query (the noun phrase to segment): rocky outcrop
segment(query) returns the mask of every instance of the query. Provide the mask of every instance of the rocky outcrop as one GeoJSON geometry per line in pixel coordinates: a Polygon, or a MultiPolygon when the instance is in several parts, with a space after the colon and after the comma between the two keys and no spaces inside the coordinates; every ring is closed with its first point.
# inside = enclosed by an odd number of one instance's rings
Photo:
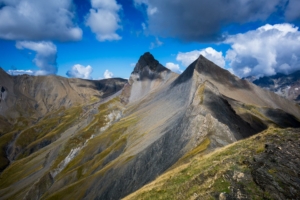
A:
{"type": "Polygon", "coordinates": [[[283,143],[279,144],[269,143],[265,144],[265,151],[261,154],[254,157],[251,167],[251,172],[253,179],[258,186],[264,191],[268,192],[272,199],[298,199],[300,196],[300,175],[299,171],[300,163],[300,142],[299,138],[297,139],[289,139],[283,143]]]}
{"type": "Polygon", "coordinates": [[[167,82],[173,79],[178,76],[176,73],[174,73],[165,67],[160,64],[153,56],[153,55],[147,52],[141,56],[138,61],[129,79],[129,83],[125,87],[121,96],[122,100],[125,104],[138,101],[143,98],[150,93],[159,88],[166,85],[167,82]]]}
{"type": "Polygon", "coordinates": [[[125,200],[134,199],[195,199],[199,200],[204,199],[219,199],[224,200],[239,199],[243,200],[250,199],[299,199],[300,180],[299,173],[299,129],[277,129],[271,128],[248,139],[242,140],[213,152],[206,155],[194,155],[194,157],[185,163],[174,168],[157,177],[154,181],[126,197],[125,200]]]}

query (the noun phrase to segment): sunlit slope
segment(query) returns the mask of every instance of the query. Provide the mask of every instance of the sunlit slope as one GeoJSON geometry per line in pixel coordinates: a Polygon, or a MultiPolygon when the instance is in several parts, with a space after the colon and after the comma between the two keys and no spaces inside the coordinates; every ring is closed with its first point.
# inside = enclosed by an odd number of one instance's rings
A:
{"type": "Polygon", "coordinates": [[[124,199],[188,199],[286,199],[295,199],[299,197],[300,185],[296,182],[300,180],[298,167],[300,163],[298,159],[300,155],[300,129],[281,129],[271,128],[248,139],[242,140],[222,148],[218,149],[213,152],[206,155],[201,154],[195,155],[186,162],[173,169],[168,171],[153,181],[124,199]]]}

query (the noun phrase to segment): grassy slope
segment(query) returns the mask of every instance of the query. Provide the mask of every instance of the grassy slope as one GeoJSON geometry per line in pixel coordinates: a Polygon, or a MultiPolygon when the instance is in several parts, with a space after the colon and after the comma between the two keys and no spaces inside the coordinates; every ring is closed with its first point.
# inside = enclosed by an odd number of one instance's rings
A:
{"type": "MultiPolygon", "coordinates": [[[[249,167],[249,163],[253,160],[253,156],[263,152],[265,143],[283,143],[285,140],[299,138],[299,133],[293,129],[281,129],[269,128],[269,129],[259,134],[247,139],[235,143],[219,149],[205,156],[195,156],[187,163],[179,166],[168,171],[159,177],[154,181],[128,196],[124,199],[217,199],[221,193],[230,195],[239,193],[249,199],[255,199],[270,198],[270,194],[266,191],[261,190],[255,183],[251,176],[251,170],[249,167]],[[275,140],[279,135],[281,139],[275,140]]],[[[269,172],[272,176],[273,171],[269,168],[269,172]]]]}
{"type": "MultiPolygon", "coordinates": [[[[81,107],[77,106],[66,110],[63,108],[58,111],[53,112],[48,114],[48,115],[35,125],[27,129],[24,128],[27,126],[24,126],[25,122],[21,125],[15,126],[14,131],[6,134],[0,138],[0,146],[2,151],[0,153],[4,151],[5,147],[22,128],[26,129],[21,132],[19,136],[16,140],[16,144],[17,146],[21,145],[24,146],[24,153],[18,156],[24,158],[12,162],[10,166],[1,174],[1,179],[0,188],[4,188],[15,182],[24,178],[36,171],[40,170],[43,166],[36,166],[33,160],[35,151],[39,150],[38,148],[34,149],[35,146],[39,147],[39,143],[44,140],[53,140],[53,138],[57,138],[61,134],[72,124],[76,121],[77,117],[81,112],[81,107]],[[53,125],[47,123],[48,120],[53,121],[54,124],[52,128],[48,128],[53,125]],[[57,116],[60,116],[58,120],[57,116]],[[32,151],[29,153],[30,149],[32,151]]],[[[3,158],[1,155],[0,159],[5,159],[5,151],[3,153],[3,158]]]]}
{"type": "MultiPolygon", "coordinates": [[[[127,127],[132,127],[137,121],[136,117],[133,114],[122,119],[111,126],[107,130],[91,139],[88,145],[83,148],[80,152],[65,168],[61,173],[57,175],[57,182],[62,182],[64,186],[54,193],[47,192],[41,199],[73,199],[82,198],[87,189],[94,180],[102,177],[107,171],[115,166],[121,160],[131,159],[129,157],[117,155],[124,151],[127,141],[128,133],[126,133],[127,127]],[[116,157],[110,157],[115,153],[117,153],[116,157]]],[[[118,99],[114,99],[100,106],[99,110],[100,112],[96,116],[93,122],[83,130],[80,137],[84,137],[88,138],[93,134],[97,133],[98,129],[103,126],[106,121],[103,121],[105,115],[109,114],[113,110],[118,109],[118,99]]],[[[76,147],[68,143],[67,147],[71,146],[76,147]]],[[[61,154],[63,159],[66,156],[61,154]]],[[[57,162],[61,160],[58,158],[57,162]]],[[[69,152],[68,150],[63,152],[69,152]]],[[[52,165],[56,166],[57,164],[52,165]]]]}

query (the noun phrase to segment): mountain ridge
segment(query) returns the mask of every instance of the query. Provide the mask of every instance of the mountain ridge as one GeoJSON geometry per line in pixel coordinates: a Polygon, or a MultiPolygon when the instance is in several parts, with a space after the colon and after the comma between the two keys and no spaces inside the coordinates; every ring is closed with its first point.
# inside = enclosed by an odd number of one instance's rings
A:
{"type": "MultiPolygon", "coordinates": [[[[1,174],[0,193],[0,199],[25,197],[25,199],[119,199],[135,191],[156,178],[190,153],[197,152],[200,147],[203,153],[209,152],[260,132],[270,127],[299,127],[300,123],[298,119],[299,107],[287,100],[257,87],[250,83],[242,81],[201,56],[194,62],[180,75],[160,67],[160,65],[150,53],[142,55],[127,83],[116,84],[117,80],[111,79],[117,88],[108,87],[108,91],[88,81],[75,79],[70,82],[80,90],[81,84],[90,92],[82,93],[83,97],[91,100],[55,111],[51,111],[33,124],[18,118],[12,130],[5,132],[0,136],[1,148],[7,151],[1,152],[2,158],[10,158],[11,162],[1,174]],[[290,123],[284,123],[285,116],[294,117],[290,123]],[[96,92],[100,95],[99,89],[103,92],[99,98],[92,99],[96,92]],[[225,85],[226,78],[220,79],[224,73],[228,80],[225,85]],[[249,88],[243,89],[242,84],[247,84],[249,88]],[[260,97],[262,102],[254,99],[260,97]]],[[[52,87],[49,81],[45,86],[52,87]]]]}

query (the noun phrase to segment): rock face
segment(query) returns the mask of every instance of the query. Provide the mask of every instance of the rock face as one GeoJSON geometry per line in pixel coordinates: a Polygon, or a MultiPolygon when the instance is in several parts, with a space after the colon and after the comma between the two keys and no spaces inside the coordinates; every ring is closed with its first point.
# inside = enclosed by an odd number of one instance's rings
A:
{"type": "MultiPolygon", "coordinates": [[[[229,144],[257,133],[271,126],[290,127],[299,127],[300,110],[294,103],[238,78],[201,56],[180,75],[172,72],[164,67],[149,53],[145,53],[140,58],[128,82],[121,91],[117,92],[125,81],[116,79],[97,82],[74,79],[67,79],[61,80],[62,85],[71,84],[67,103],[59,98],[55,101],[51,100],[52,96],[47,92],[35,94],[32,88],[41,87],[41,82],[37,85],[31,76],[27,85],[34,85],[21,91],[35,101],[36,96],[43,96],[38,108],[43,105],[48,112],[32,124],[25,120],[16,122],[13,129],[4,133],[6,143],[1,144],[6,151],[1,153],[13,162],[2,172],[1,177],[4,181],[0,183],[0,198],[21,197],[25,196],[29,199],[119,199],[135,191],[161,174],[188,155],[197,152],[201,149],[206,152],[229,144]],[[51,102],[60,102],[65,108],[54,107],[51,102]],[[72,97],[77,95],[76,101],[82,104],[75,104],[72,97]],[[287,115],[293,121],[289,122],[284,121],[287,115]],[[89,101],[96,94],[100,98],[89,101]],[[47,180],[47,184],[42,184],[42,180],[47,180]],[[15,177],[16,172],[21,176],[15,177]],[[278,112],[283,117],[277,116],[278,112]]],[[[25,75],[14,87],[19,88],[26,79],[25,75]]],[[[57,77],[39,77],[49,85],[48,79],[57,79],[57,77]]],[[[50,94],[57,88],[49,89],[50,94]]]]}
{"type": "Polygon", "coordinates": [[[297,71],[293,73],[288,75],[287,75],[279,73],[275,75],[271,76],[262,77],[258,79],[251,79],[253,83],[265,89],[275,92],[275,93],[288,99],[296,101],[298,103],[300,103],[300,71],[297,71]]]}
{"type": "Polygon", "coordinates": [[[263,190],[268,192],[273,199],[295,199],[299,198],[300,194],[300,177],[299,173],[300,159],[300,142],[299,138],[295,140],[291,139],[280,145],[274,144],[273,143],[265,144],[265,150],[262,154],[255,156],[251,166],[252,172],[251,172],[253,179],[258,186],[263,190]]]}
{"type": "Polygon", "coordinates": [[[123,98],[124,103],[129,103],[137,101],[141,99],[147,95],[160,87],[165,85],[179,75],[172,72],[168,69],[163,66],[148,52],[140,57],[130,77],[128,85],[126,85],[123,91],[123,98]]]}

